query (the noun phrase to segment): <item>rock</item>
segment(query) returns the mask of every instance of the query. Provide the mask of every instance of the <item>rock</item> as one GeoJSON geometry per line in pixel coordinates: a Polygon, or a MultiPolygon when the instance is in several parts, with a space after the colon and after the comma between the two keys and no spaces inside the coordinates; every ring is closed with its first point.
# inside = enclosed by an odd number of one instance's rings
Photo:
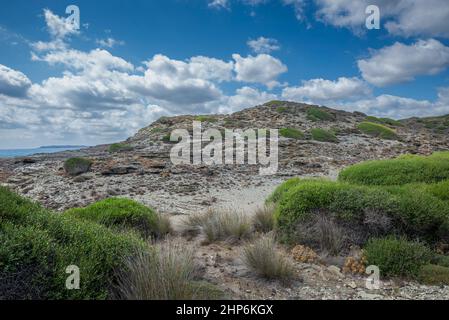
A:
{"type": "Polygon", "coordinates": [[[328,266],[327,269],[329,272],[333,274],[339,278],[343,278],[345,276],[341,273],[341,269],[339,267],[332,265],[330,266],[328,266]]]}
{"type": "Polygon", "coordinates": [[[368,293],[364,291],[360,291],[358,294],[358,295],[361,299],[368,300],[377,300],[382,299],[385,297],[382,295],[378,294],[374,294],[368,293]]]}
{"type": "Polygon", "coordinates": [[[139,168],[137,166],[129,165],[120,165],[116,166],[110,167],[101,172],[101,174],[106,176],[109,175],[123,175],[131,173],[137,172],[139,168]]]}

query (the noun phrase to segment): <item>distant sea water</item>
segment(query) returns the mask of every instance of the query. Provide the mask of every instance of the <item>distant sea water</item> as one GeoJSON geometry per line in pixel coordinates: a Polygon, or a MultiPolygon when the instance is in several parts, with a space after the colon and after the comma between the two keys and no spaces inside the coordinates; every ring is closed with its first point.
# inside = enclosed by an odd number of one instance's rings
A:
{"type": "Polygon", "coordinates": [[[25,149],[0,149],[0,158],[9,158],[25,156],[30,156],[35,154],[46,153],[52,153],[70,150],[78,150],[82,148],[85,148],[85,146],[44,146],[44,147],[25,149]]]}

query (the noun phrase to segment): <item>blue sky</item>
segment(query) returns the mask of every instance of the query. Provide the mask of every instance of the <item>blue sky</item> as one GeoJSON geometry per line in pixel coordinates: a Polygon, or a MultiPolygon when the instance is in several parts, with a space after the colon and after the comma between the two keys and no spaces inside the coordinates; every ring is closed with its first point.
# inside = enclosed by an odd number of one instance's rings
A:
{"type": "Polygon", "coordinates": [[[356,110],[375,115],[399,118],[445,114],[449,113],[449,6],[445,0],[372,0],[226,0],[94,1],[19,1],[3,3],[0,15],[0,148],[31,147],[46,144],[91,144],[112,142],[124,139],[163,115],[206,113],[228,113],[275,99],[313,103],[352,111],[356,110]],[[376,4],[380,10],[380,30],[368,30],[365,26],[366,6],[376,4]],[[68,5],[76,5],[80,11],[80,29],[75,28],[65,12],[68,5]]]}

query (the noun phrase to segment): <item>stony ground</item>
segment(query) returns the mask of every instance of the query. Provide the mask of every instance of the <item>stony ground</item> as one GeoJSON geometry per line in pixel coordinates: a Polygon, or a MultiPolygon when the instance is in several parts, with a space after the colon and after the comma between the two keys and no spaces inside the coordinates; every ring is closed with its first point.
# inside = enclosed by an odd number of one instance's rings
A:
{"type": "MultiPolygon", "coordinates": [[[[74,207],[81,207],[104,198],[115,196],[131,198],[150,206],[162,213],[170,215],[175,226],[184,215],[206,210],[211,207],[230,208],[251,214],[282,181],[294,176],[336,178],[340,169],[351,164],[370,159],[391,158],[404,153],[427,154],[440,150],[449,150],[448,132],[430,128],[428,124],[418,119],[403,120],[403,126],[395,127],[401,140],[383,140],[364,135],[355,128],[364,119],[366,115],[327,109],[334,117],[333,121],[314,122],[307,119],[306,111],[310,106],[293,103],[285,103],[281,106],[265,105],[252,108],[230,115],[211,116],[209,121],[203,122],[203,129],[212,128],[222,129],[294,128],[302,130],[307,135],[305,140],[281,138],[279,142],[279,171],[273,176],[259,176],[259,167],[255,165],[175,166],[170,162],[169,153],[173,145],[167,142],[164,137],[174,129],[191,129],[194,116],[162,118],[124,142],[134,147],[132,151],[109,153],[107,145],[55,154],[12,159],[0,159],[0,183],[56,211],[61,211],[74,207]],[[80,156],[94,160],[94,164],[90,172],[74,177],[66,175],[62,166],[65,159],[80,156]],[[336,131],[339,143],[319,142],[310,139],[310,131],[313,127],[336,131]]],[[[437,299],[449,297],[449,288],[426,287],[411,283],[385,282],[382,290],[371,292],[364,287],[364,278],[341,274],[327,265],[297,264],[298,280],[288,286],[273,282],[265,282],[252,277],[246,270],[239,258],[240,245],[215,244],[203,247],[197,239],[189,243],[197,247],[198,260],[205,266],[207,279],[218,284],[233,298],[314,299],[362,299],[366,298],[399,299],[437,299]]]]}

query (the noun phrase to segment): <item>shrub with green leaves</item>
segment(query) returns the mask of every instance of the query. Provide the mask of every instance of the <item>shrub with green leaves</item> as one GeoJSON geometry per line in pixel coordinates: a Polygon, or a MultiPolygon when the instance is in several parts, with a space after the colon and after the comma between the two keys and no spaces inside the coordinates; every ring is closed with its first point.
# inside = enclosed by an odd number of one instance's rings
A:
{"type": "Polygon", "coordinates": [[[72,176],[80,175],[89,171],[93,163],[91,160],[84,158],[70,158],[65,161],[63,166],[66,173],[72,176]]]}
{"type": "Polygon", "coordinates": [[[304,133],[301,131],[297,129],[291,128],[281,128],[279,131],[279,133],[282,137],[294,139],[304,139],[304,133]]]}
{"type": "Polygon", "coordinates": [[[403,126],[403,124],[399,121],[393,119],[387,118],[379,118],[372,116],[367,116],[365,119],[365,121],[370,122],[380,123],[381,124],[393,126],[403,126]]]}
{"type": "Polygon", "coordinates": [[[111,145],[110,145],[108,149],[109,152],[112,153],[120,152],[131,151],[133,150],[133,147],[131,145],[122,143],[115,143],[111,145]]]}
{"type": "Polygon", "coordinates": [[[307,119],[311,121],[335,121],[335,117],[330,113],[326,111],[323,109],[316,107],[312,107],[308,109],[306,113],[307,115],[307,119]]]}
{"type": "Polygon", "coordinates": [[[339,141],[334,132],[329,131],[319,128],[315,128],[311,130],[312,137],[313,139],[314,140],[322,142],[331,142],[336,143],[339,141]]]}
{"type": "Polygon", "coordinates": [[[206,122],[213,123],[218,121],[219,120],[211,116],[203,115],[197,115],[199,116],[195,116],[194,119],[195,121],[206,122]]]}
{"type": "Polygon", "coordinates": [[[62,216],[49,211],[37,204],[19,196],[3,187],[0,188],[0,299],[105,299],[111,297],[114,283],[116,279],[116,272],[124,267],[124,260],[134,255],[136,250],[150,250],[142,240],[130,234],[119,234],[99,224],[87,221],[83,221],[64,215],[62,216]],[[66,268],[71,265],[79,267],[81,278],[79,290],[67,290],[65,286],[67,277],[66,268]]]}
{"type": "Polygon", "coordinates": [[[422,267],[430,262],[432,254],[430,250],[423,243],[408,241],[402,238],[386,237],[387,238],[372,239],[368,242],[364,249],[368,265],[375,265],[379,267],[381,275],[386,276],[399,276],[414,277],[418,276],[422,267]]]}
{"type": "Polygon", "coordinates": [[[362,132],[370,136],[377,137],[383,139],[392,140],[396,140],[399,138],[395,131],[394,130],[383,125],[378,123],[368,122],[366,121],[361,123],[356,127],[362,132]]]}
{"type": "MultiPolygon", "coordinates": [[[[339,175],[339,180],[352,183],[368,185],[400,185],[410,183],[431,183],[438,182],[449,179],[449,152],[437,152],[430,156],[423,156],[409,155],[390,160],[380,160],[363,162],[349,167],[341,171],[339,175]]],[[[438,194],[446,189],[447,185],[443,183],[435,187],[432,192],[438,194]]]]}
{"type": "Polygon", "coordinates": [[[449,285],[449,268],[444,266],[436,265],[429,264],[422,267],[420,271],[418,276],[418,280],[422,283],[428,285],[449,285]]]}
{"type": "Polygon", "coordinates": [[[277,225],[286,240],[294,240],[296,229],[299,224],[306,224],[314,220],[318,214],[326,214],[347,231],[347,235],[352,236],[353,242],[361,245],[371,236],[381,236],[391,234],[403,234],[415,239],[424,239],[432,244],[449,236],[449,208],[446,202],[439,199],[424,191],[406,187],[394,187],[384,188],[352,185],[344,183],[325,181],[302,181],[281,195],[275,215],[277,225]]]}
{"type": "Polygon", "coordinates": [[[158,216],[152,209],[130,199],[118,198],[110,198],[94,203],[84,208],[76,208],[67,210],[64,214],[78,219],[92,221],[106,226],[106,227],[136,231],[145,238],[150,237],[156,237],[161,235],[158,226],[158,216]]]}

